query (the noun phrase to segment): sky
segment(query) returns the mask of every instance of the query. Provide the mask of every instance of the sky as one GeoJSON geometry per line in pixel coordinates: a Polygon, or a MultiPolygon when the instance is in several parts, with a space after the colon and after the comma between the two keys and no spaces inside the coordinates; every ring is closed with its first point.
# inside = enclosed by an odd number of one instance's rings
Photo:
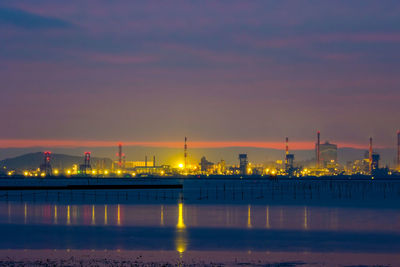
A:
{"type": "Polygon", "coordinates": [[[329,140],[342,146],[367,147],[369,136],[373,137],[376,145],[382,147],[394,147],[396,131],[400,128],[400,1],[394,1],[119,1],[62,1],[48,0],[26,1],[1,0],[0,5],[0,108],[1,120],[0,147],[19,147],[44,144],[72,146],[85,144],[97,146],[120,142],[157,146],[178,146],[185,136],[200,147],[220,147],[236,145],[250,145],[256,147],[284,147],[284,140],[287,135],[296,149],[313,148],[317,129],[321,131],[322,141],[329,140]]]}

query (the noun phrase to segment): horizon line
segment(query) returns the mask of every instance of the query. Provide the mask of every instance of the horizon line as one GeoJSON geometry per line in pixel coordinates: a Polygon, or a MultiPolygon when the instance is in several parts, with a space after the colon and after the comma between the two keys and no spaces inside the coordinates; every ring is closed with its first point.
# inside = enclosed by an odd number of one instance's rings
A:
{"type": "MultiPolygon", "coordinates": [[[[184,142],[174,141],[99,141],[77,140],[57,140],[53,139],[47,140],[39,139],[41,140],[29,139],[0,139],[0,148],[30,148],[39,147],[68,148],[91,147],[117,147],[120,142],[124,146],[158,147],[161,148],[183,148],[184,142]]],[[[189,148],[219,148],[240,147],[265,148],[281,150],[285,150],[285,142],[250,141],[189,141],[188,144],[189,148]]],[[[289,150],[313,150],[315,146],[315,142],[309,141],[297,141],[289,143],[289,150]]],[[[343,142],[331,143],[336,145],[341,148],[368,149],[368,144],[364,145],[343,142]]],[[[381,149],[390,147],[376,145],[373,147],[381,149]]]]}

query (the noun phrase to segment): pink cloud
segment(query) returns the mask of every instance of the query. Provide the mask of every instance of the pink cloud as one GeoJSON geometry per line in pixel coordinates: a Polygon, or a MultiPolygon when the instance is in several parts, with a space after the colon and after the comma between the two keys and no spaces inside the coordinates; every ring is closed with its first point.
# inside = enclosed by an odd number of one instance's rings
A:
{"type": "Polygon", "coordinates": [[[158,59],[157,57],[148,55],[121,55],[109,54],[93,53],[87,55],[88,58],[94,61],[107,63],[114,64],[136,64],[149,63],[157,61],[158,59]]]}
{"type": "MultiPolygon", "coordinates": [[[[40,147],[113,147],[118,145],[118,142],[114,141],[98,141],[76,140],[35,140],[25,139],[21,140],[15,139],[0,139],[0,148],[17,148],[40,147]]],[[[191,141],[189,144],[191,148],[215,148],[238,147],[243,147],[266,148],[282,150],[285,148],[285,144],[281,142],[251,141],[191,141]]],[[[166,148],[183,148],[183,142],[171,141],[126,141],[121,143],[125,146],[163,147],[166,148]]],[[[312,141],[300,141],[298,142],[291,142],[290,146],[292,150],[313,150],[316,144],[312,141]]],[[[346,147],[362,149],[366,149],[368,145],[364,145],[353,143],[339,142],[338,147],[346,147]]],[[[377,148],[383,148],[383,146],[374,146],[377,148]]]]}

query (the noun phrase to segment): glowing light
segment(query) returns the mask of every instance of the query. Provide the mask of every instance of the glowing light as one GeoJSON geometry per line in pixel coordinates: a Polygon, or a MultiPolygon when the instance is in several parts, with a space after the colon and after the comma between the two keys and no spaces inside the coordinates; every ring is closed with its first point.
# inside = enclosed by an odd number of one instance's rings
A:
{"type": "Polygon", "coordinates": [[[184,164],[183,163],[179,163],[178,166],[181,170],[182,169],[184,168],[184,164]]]}
{"type": "Polygon", "coordinates": [[[11,176],[13,174],[10,170],[8,173],[8,176],[11,176]]]}
{"type": "Polygon", "coordinates": [[[95,207],[96,206],[92,205],[92,225],[95,225],[95,207]]]}
{"type": "Polygon", "coordinates": [[[104,224],[107,225],[108,223],[107,207],[107,205],[104,205],[104,224]]]}
{"type": "Polygon", "coordinates": [[[108,175],[109,173],[108,169],[107,171],[106,169],[104,172],[105,175],[108,175]]]}
{"type": "Polygon", "coordinates": [[[136,173],[133,173],[131,174],[133,178],[134,177],[136,176],[136,173]]]}
{"type": "Polygon", "coordinates": [[[40,177],[45,177],[47,175],[44,173],[39,174],[42,176],[40,177]]]}
{"type": "Polygon", "coordinates": [[[67,209],[67,224],[69,225],[71,223],[70,216],[70,207],[68,204],[67,209]]]}
{"type": "Polygon", "coordinates": [[[183,205],[184,204],[180,203],[178,205],[178,222],[176,227],[179,229],[184,229],[186,227],[184,223],[183,212],[183,205]]]}
{"type": "Polygon", "coordinates": [[[27,205],[25,202],[24,207],[24,222],[26,225],[27,221],[27,205]]]}
{"type": "Polygon", "coordinates": [[[54,208],[54,223],[57,224],[58,218],[57,205],[55,205],[54,208]]]}
{"type": "Polygon", "coordinates": [[[160,225],[163,226],[164,226],[164,205],[161,205],[161,213],[160,217],[161,217],[160,221],[160,225]]]}
{"type": "Polygon", "coordinates": [[[28,170],[27,172],[26,170],[24,173],[24,176],[28,176],[29,174],[28,170]]]}
{"type": "Polygon", "coordinates": [[[308,211],[307,207],[304,207],[304,229],[308,229],[308,211]]]}
{"type": "Polygon", "coordinates": [[[120,225],[121,224],[120,213],[120,204],[118,204],[117,207],[117,224],[120,225]]]}
{"type": "Polygon", "coordinates": [[[248,205],[248,217],[247,224],[247,228],[252,228],[251,219],[251,205],[248,205]]]}
{"type": "Polygon", "coordinates": [[[119,175],[123,172],[121,170],[117,170],[117,174],[119,175]]]}
{"type": "Polygon", "coordinates": [[[55,175],[58,175],[59,174],[59,170],[57,169],[55,169],[54,172],[55,175]]]}
{"type": "Polygon", "coordinates": [[[95,175],[97,173],[96,170],[92,170],[92,174],[95,175]]]}
{"type": "Polygon", "coordinates": [[[67,174],[70,175],[71,174],[71,170],[67,170],[67,174]]]}

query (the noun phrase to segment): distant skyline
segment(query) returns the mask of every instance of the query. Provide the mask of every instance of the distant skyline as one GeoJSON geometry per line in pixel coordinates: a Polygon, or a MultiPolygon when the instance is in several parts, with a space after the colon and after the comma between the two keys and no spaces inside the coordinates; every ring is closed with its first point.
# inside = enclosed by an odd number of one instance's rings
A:
{"type": "Polygon", "coordinates": [[[321,141],[328,140],[342,147],[367,148],[370,135],[374,138],[374,147],[393,148],[396,142],[396,133],[400,126],[400,52],[400,1],[167,1],[56,1],[52,0],[22,1],[2,0],[0,4],[0,110],[1,118],[0,147],[65,146],[111,146],[120,141],[128,145],[171,147],[182,147],[184,136],[188,136],[191,147],[212,147],[245,146],[284,149],[284,137],[289,136],[292,149],[313,149],[316,131],[321,130],[321,141]]]}

